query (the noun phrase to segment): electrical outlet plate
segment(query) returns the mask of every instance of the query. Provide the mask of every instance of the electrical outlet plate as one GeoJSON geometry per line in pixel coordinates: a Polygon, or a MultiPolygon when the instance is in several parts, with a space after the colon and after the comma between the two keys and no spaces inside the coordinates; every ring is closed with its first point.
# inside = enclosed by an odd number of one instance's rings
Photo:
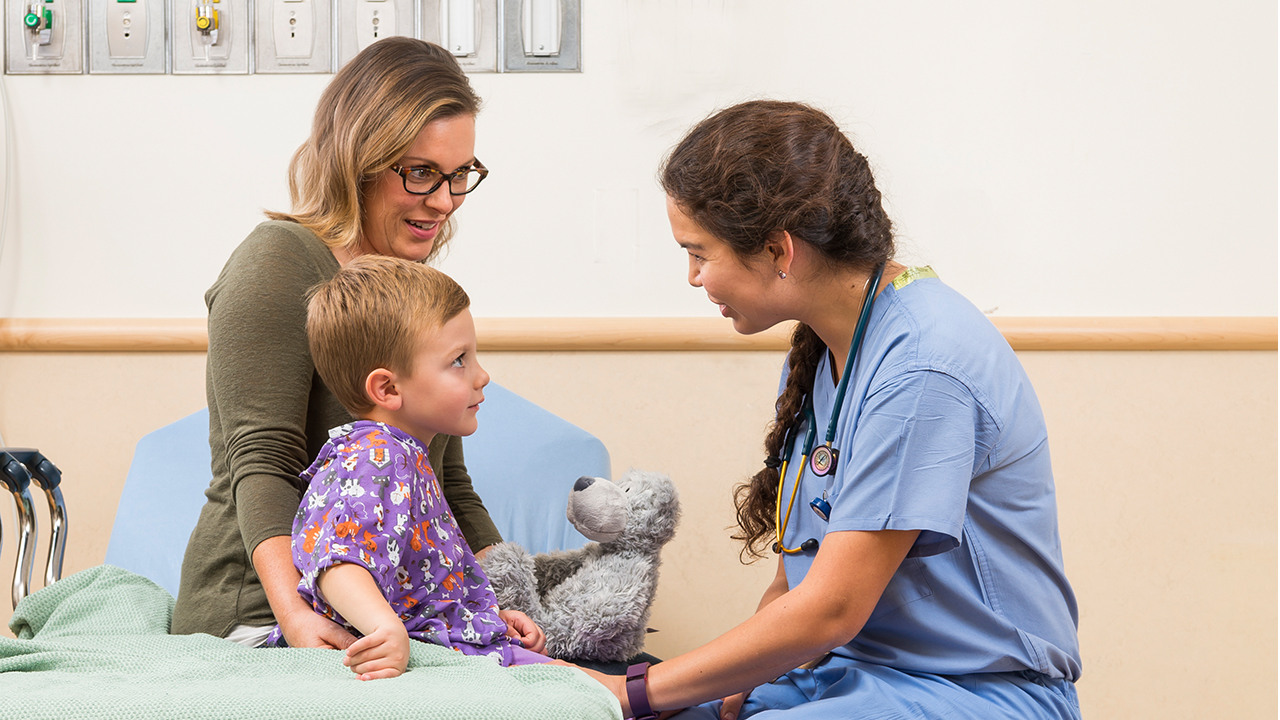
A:
{"type": "Polygon", "coordinates": [[[420,6],[421,38],[445,47],[453,54],[465,72],[496,72],[498,68],[498,0],[422,0],[420,6]]]}
{"type": "Polygon", "coordinates": [[[89,72],[95,74],[165,74],[168,69],[168,49],[166,45],[167,7],[165,0],[89,0],[89,72]]]}
{"type": "Polygon", "coordinates": [[[12,74],[80,74],[84,72],[84,0],[5,0],[6,72],[12,74]]]}
{"type": "Polygon", "coordinates": [[[328,73],[333,71],[332,6],[331,0],[255,0],[256,9],[255,24],[255,73],[328,73]]]}
{"type": "Polygon", "coordinates": [[[170,0],[170,42],[173,74],[245,74],[250,72],[251,46],[249,0],[170,0]]]}
{"type": "Polygon", "coordinates": [[[417,20],[416,15],[417,8],[414,0],[337,0],[337,42],[338,68],[344,65],[364,48],[380,39],[391,36],[416,37],[417,20]]]}
{"type": "Polygon", "coordinates": [[[501,61],[504,72],[581,72],[581,0],[499,0],[501,11],[500,34],[502,38],[501,61]]]}

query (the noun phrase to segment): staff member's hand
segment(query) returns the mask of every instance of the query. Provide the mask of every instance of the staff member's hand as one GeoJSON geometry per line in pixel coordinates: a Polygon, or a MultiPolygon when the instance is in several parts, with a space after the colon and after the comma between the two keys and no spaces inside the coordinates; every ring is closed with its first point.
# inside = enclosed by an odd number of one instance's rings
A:
{"type": "Polygon", "coordinates": [[[720,720],[735,720],[741,710],[749,691],[730,696],[723,699],[720,715],[720,720]]]}

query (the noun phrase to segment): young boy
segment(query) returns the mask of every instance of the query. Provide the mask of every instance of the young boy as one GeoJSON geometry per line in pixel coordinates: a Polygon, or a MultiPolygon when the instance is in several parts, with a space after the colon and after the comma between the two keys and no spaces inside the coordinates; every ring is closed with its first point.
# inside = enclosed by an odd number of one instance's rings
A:
{"type": "MultiPolygon", "coordinates": [[[[467,436],[477,429],[477,412],[490,377],[476,361],[476,338],[467,295],[451,278],[427,266],[384,256],[368,255],[351,260],[332,280],[317,287],[309,300],[307,326],[311,354],[320,377],[349,412],[361,420],[330,430],[331,438],[301,477],[310,483],[293,524],[293,558],[302,576],[298,591],[315,610],[363,636],[349,647],[344,661],[362,680],[397,676],[407,669],[410,638],[450,647],[467,654],[492,656],[504,666],[549,661],[539,653],[546,639],[530,618],[516,611],[500,611],[488,581],[454,521],[428,461],[426,449],[436,433],[467,436]]],[[[278,626],[267,643],[283,644],[278,626]]]]}

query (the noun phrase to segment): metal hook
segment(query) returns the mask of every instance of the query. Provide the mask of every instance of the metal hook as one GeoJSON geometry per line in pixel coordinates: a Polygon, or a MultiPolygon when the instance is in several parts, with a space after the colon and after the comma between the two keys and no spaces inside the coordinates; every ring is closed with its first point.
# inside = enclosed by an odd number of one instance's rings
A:
{"type": "Polygon", "coordinates": [[[11,598],[14,608],[29,593],[31,573],[34,565],[34,553],[36,522],[31,496],[28,489],[32,477],[26,467],[9,452],[0,452],[0,480],[9,490],[13,496],[16,506],[19,525],[19,543],[13,581],[11,598]]]}
{"type": "Polygon", "coordinates": [[[45,588],[61,579],[67,532],[66,509],[60,487],[61,475],[60,470],[37,450],[27,452],[21,451],[11,451],[25,466],[32,478],[43,490],[48,503],[51,528],[50,533],[50,543],[46,565],[44,581],[45,588]]]}

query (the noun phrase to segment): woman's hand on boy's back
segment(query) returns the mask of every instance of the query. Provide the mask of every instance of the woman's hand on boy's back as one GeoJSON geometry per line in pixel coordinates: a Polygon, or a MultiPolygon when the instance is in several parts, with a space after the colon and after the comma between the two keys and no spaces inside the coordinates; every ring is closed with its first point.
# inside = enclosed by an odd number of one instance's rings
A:
{"type": "Polygon", "coordinates": [[[506,623],[508,628],[505,634],[509,637],[519,640],[524,648],[537,653],[542,653],[545,647],[546,638],[544,632],[525,613],[515,610],[499,610],[499,617],[506,623]]]}
{"type": "Polygon", "coordinates": [[[269,603],[289,647],[344,649],[355,640],[354,636],[341,626],[317,613],[299,594],[297,589],[301,576],[293,563],[290,535],[267,538],[256,546],[252,556],[253,564],[267,595],[269,603]]]}
{"type": "Polygon", "coordinates": [[[319,614],[307,602],[303,601],[288,615],[277,617],[286,641],[290,647],[310,647],[342,650],[348,648],[356,638],[343,627],[319,614]]]}

